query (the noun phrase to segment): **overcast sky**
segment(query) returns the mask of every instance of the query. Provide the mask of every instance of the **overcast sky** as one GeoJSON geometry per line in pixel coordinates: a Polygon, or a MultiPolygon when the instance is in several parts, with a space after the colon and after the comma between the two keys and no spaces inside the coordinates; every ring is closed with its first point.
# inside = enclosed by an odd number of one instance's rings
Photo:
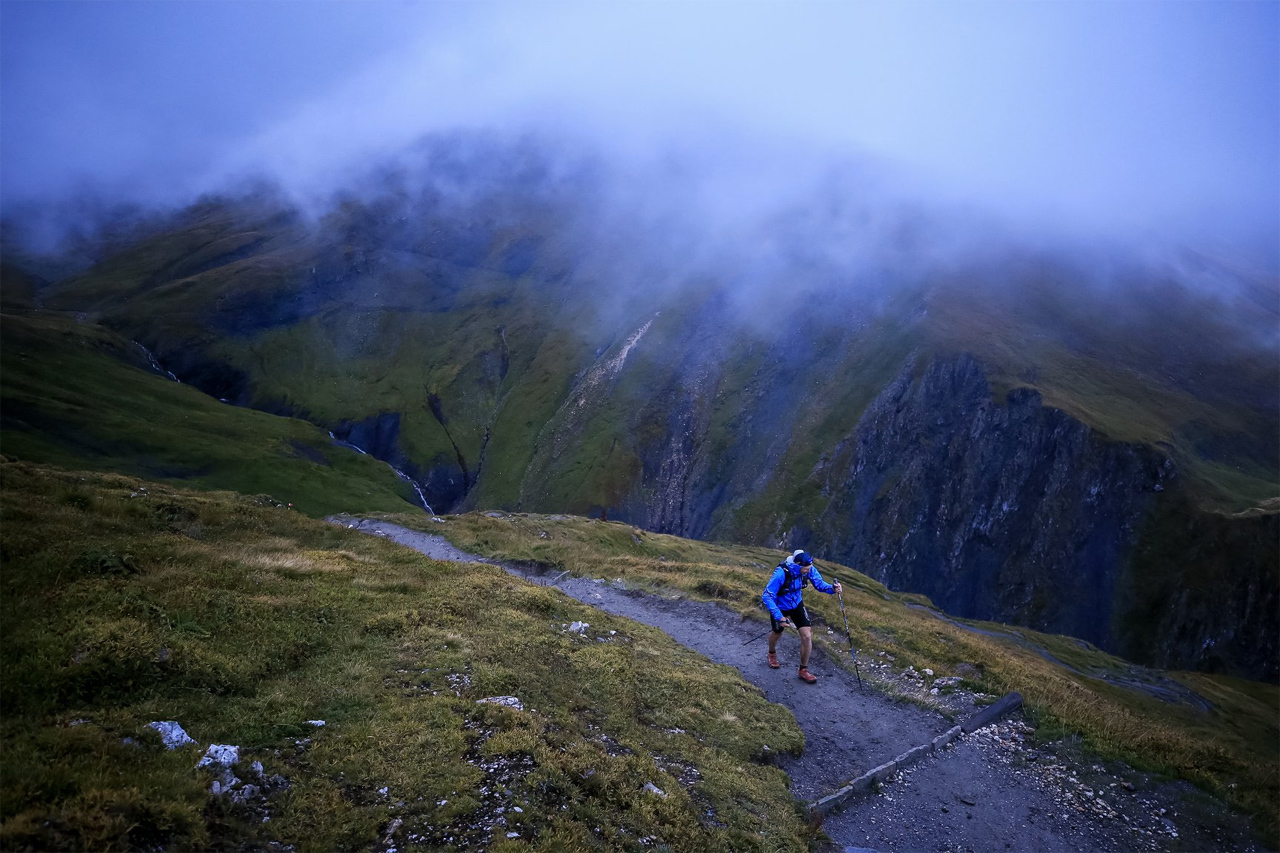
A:
{"type": "Polygon", "coordinates": [[[1280,2],[1100,2],[540,3],[291,2],[3,0],[0,4],[0,203],[64,196],[91,185],[145,200],[182,201],[244,173],[263,168],[295,186],[322,185],[353,163],[399,148],[426,131],[460,126],[514,128],[537,125],[584,134],[608,151],[632,158],[672,145],[732,154],[762,138],[841,156],[875,157],[942,195],[1088,228],[1166,234],[1205,249],[1238,251],[1274,270],[1280,253],[1280,2]]]}

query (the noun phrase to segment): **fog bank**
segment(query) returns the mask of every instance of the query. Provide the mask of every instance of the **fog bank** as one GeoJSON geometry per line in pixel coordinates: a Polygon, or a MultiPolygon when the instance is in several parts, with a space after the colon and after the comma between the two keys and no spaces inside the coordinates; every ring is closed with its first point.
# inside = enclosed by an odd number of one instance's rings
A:
{"type": "Polygon", "coordinates": [[[324,198],[374,160],[401,150],[426,134],[465,128],[582,138],[622,169],[676,159],[739,171],[737,182],[715,177],[701,201],[729,223],[745,197],[756,203],[812,182],[815,171],[856,161],[878,177],[886,174],[929,203],[973,208],[1036,229],[1179,241],[1274,272],[1280,264],[1280,6],[1269,2],[1143,4],[996,3],[596,4],[276,3],[17,3],[0,6],[0,202],[8,213],[24,202],[72,199],[91,187],[105,197],[148,204],[182,203],[260,174],[282,182],[299,200],[324,198]]]}

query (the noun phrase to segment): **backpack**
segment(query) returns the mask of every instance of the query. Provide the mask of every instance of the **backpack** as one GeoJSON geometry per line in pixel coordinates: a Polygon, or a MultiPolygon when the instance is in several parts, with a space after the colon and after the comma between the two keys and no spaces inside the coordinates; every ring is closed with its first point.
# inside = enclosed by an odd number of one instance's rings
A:
{"type": "Polygon", "coordinates": [[[783,569],[785,577],[784,583],[780,587],[776,596],[780,598],[785,594],[792,592],[802,592],[805,587],[811,583],[811,576],[806,575],[802,572],[793,575],[784,561],[777,568],[783,569]],[[794,585],[797,578],[799,581],[799,586],[794,585]]]}

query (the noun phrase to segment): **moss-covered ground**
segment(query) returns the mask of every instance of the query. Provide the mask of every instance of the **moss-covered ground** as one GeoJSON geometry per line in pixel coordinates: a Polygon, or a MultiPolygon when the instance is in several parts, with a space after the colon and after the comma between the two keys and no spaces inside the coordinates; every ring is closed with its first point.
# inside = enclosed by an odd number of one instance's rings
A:
{"type": "Polygon", "coordinates": [[[653,629],[591,610],[556,591],[514,578],[493,566],[442,564],[385,541],[231,493],[193,492],[118,476],[7,462],[0,465],[0,550],[4,563],[0,604],[3,766],[0,772],[0,845],[7,849],[263,849],[279,843],[303,852],[370,848],[389,834],[401,845],[412,835],[438,849],[546,849],[804,850],[809,830],[794,808],[785,773],[760,761],[764,745],[797,751],[803,739],[788,712],[770,704],[733,669],[714,665],[653,629]],[[147,723],[176,720],[201,744],[235,744],[242,748],[241,777],[254,759],[289,784],[243,806],[210,794],[211,774],[195,768],[199,747],[165,750],[147,723]],[[507,694],[521,699],[523,711],[477,701],[507,694]],[[585,636],[564,628],[577,620],[591,622],[585,636]]]}

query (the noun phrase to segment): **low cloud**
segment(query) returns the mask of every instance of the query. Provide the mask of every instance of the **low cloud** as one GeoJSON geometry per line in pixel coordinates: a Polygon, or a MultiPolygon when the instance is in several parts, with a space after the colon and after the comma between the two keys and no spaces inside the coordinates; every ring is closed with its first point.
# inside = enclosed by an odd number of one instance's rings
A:
{"type": "MultiPolygon", "coordinates": [[[[461,130],[538,135],[602,157],[619,174],[671,176],[678,202],[704,229],[728,234],[756,227],[745,223],[794,207],[798,191],[822,185],[832,174],[861,176],[848,191],[871,199],[886,185],[903,204],[983,211],[1021,231],[1182,240],[1274,272],[1280,262],[1280,154],[1280,48],[1273,37],[1280,20],[1275,4],[974,4],[914,4],[411,4],[55,4],[57,15],[17,2],[4,8],[2,197],[7,209],[21,200],[79,193],[86,182],[147,202],[180,202],[266,174],[298,199],[313,205],[425,136],[461,130]],[[109,44],[95,34],[114,21],[109,44]]],[[[624,180],[617,189],[642,217],[665,218],[675,204],[624,180]]]]}

